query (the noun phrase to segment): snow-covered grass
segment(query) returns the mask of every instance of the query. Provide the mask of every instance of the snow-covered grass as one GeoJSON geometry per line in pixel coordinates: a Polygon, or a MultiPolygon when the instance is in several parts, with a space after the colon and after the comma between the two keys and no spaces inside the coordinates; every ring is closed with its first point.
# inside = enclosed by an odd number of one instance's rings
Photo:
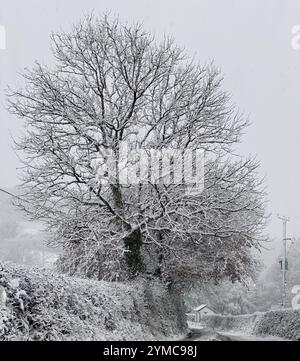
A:
{"type": "Polygon", "coordinates": [[[291,309],[292,310],[281,310],[265,312],[258,312],[250,315],[228,316],[218,315],[206,316],[204,322],[206,326],[220,331],[233,332],[236,334],[243,334],[263,336],[263,337],[270,336],[274,336],[287,339],[294,340],[300,339],[300,311],[296,311],[291,309]]]}
{"type": "Polygon", "coordinates": [[[179,298],[171,297],[169,291],[162,285],[150,280],[138,280],[128,283],[113,283],[68,277],[46,270],[35,268],[27,268],[9,264],[0,264],[0,284],[5,290],[7,298],[5,307],[0,305],[0,340],[156,340],[164,339],[185,333],[185,324],[179,298]]]}

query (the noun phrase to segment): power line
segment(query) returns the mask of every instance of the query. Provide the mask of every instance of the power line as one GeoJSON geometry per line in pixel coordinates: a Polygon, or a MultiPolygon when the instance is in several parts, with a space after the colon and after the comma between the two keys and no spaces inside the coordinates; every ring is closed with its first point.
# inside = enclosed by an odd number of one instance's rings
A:
{"type": "Polygon", "coordinates": [[[28,203],[28,201],[27,200],[20,197],[8,191],[1,188],[0,187],[0,192],[1,192],[10,196],[23,202],[28,203]]]}
{"type": "Polygon", "coordinates": [[[0,188],[0,192],[2,192],[8,195],[13,197],[18,198],[18,197],[11,193],[5,190],[0,188]]]}

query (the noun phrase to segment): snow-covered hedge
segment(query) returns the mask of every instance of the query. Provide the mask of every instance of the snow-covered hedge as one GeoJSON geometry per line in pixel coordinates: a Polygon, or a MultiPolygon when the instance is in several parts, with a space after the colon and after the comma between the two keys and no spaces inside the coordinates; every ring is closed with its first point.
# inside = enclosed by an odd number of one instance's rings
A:
{"type": "Polygon", "coordinates": [[[0,340],[136,340],[161,339],[181,334],[185,331],[186,324],[180,298],[170,294],[168,290],[162,285],[154,282],[142,280],[129,283],[113,283],[68,277],[45,270],[24,267],[0,263],[0,289],[4,289],[7,297],[6,306],[0,305],[0,340]]]}
{"type": "Polygon", "coordinates": [[[255,325],[253,332],[260,335],[271,335],[280,337],[292,340],[300,340],[300,311],[289,309],[291,310],[282,310],[272,311],[265,313],[260,322],[255,325]]]}
{"type": "Polygon", "coordinates": [[[292,340],[300,340],[300,311],[292,310],[283,310],[271,311],[264,313],[259,312],[250,315],[230,316],[214,315],[205,317],[204,321],[207,326],[222,331],[238,331],[247,334],[251,334],[265,336],[275,336],[292,340]]]}

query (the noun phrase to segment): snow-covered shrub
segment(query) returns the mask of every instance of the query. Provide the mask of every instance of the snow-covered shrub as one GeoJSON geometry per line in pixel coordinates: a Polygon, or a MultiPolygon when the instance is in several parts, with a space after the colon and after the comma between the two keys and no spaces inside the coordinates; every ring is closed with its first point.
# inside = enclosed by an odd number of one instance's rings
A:
{"type": "Polygon", "coordinates": [[[179,301],[177,302],[175,296],[170,294],[166,287],[150,280],[138,280],[128,283],[113,283],[68,277],[46,270],[35,268],[28,268],[7,264],[0,264],[0,285],[6,290],[7,296],[6,306],[0,306],[0,340],[135,340],[158,339],[184,333],[186,325],[185,320],[177,316],[184,313],[179,301]]]}
{"type": "Polygon", "coordinates": [[[300,340],[300,310],[283,310],[271,311],[264,314],[259,323],[257,323],[254,329],[254,333],[262,335],[271,335],[289,339],[292,340],[300,340]]]}

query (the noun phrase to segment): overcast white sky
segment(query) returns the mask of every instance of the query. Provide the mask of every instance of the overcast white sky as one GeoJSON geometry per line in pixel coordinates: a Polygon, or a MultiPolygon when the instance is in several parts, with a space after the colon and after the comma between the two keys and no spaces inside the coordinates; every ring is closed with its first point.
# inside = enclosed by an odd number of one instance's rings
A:
{"type": "Polygon", "coordinates": [[[245,154],[257,154],[262,164],[261,172],[266,178],[270,202],[270,211],[274,214],[268,230],[272,236],[281,236],[281,224],[276,218],[277,213],[289,215],[292,221],[289,225],[290,235],[300,237],[300,164],[299,160],[300,136],[300,50],[293,50],[291,46],[291,28],[300,23],[300,0],[294,0],[112,0],[108,1],[98,0],[25,0],[0,0],[0,25],[5,26],[7,35],[7,49],[0,52],[0,186],[11,187],[17,183],[16,170],[19,161],[12,150],[10,134],[17,135],[21,129],[21,121],[7,114],[4,105],[4,90],[7,84],[15,85],[18,80],[17,72],[22,70],[25,66],[31,66],[35,59],[51,64],[49,37],[52,30],[66,29],[81,17],[82,13],[94,10],[95,14],[107,11],[120,15],[121,19],[143,21],[145,27],[159,36],[164,32],[173,35],[179,44],[185,46],[188,52],[203,63],[213,59],[217,65],[221,67],[225,76],[225,86],[232,94],[235,101],[244,112],[249,115],[252,123],[239,150],[245,154]]]}

